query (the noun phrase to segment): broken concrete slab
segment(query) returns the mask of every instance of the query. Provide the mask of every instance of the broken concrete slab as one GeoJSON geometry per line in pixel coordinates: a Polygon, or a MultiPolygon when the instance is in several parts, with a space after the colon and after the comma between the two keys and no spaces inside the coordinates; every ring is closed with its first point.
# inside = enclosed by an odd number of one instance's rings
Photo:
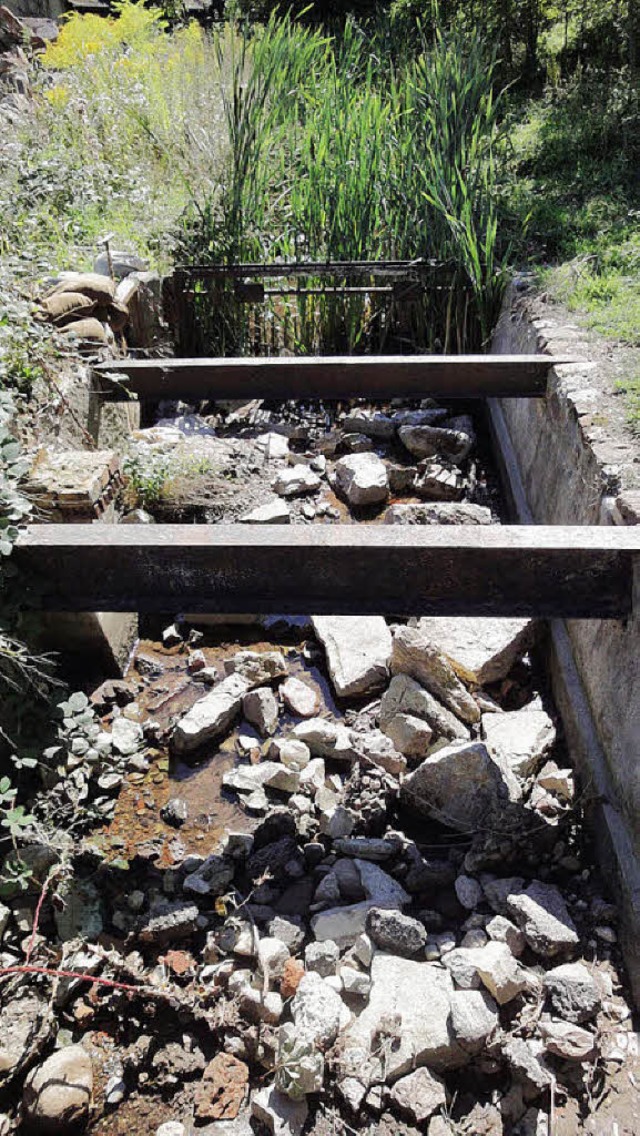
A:
{"type": "Polygon", "coordinates": [[[314,616],[312,622],[315,634],[325,649],[330,675],[338,697],[343,698],[367,695],[382,688],[388,677],[388,670],[392,652],[392,639],[391,632],[383,618],[378,616],[364,617],[340,616],[314,616]]]}
{"type": "Polygon", "coordinates": [[[428,617],[419,620],[419,627],[427,639],[445,655],[458,676],[464,681],[479,685],[498,681],[505,677],[515,662],[524,655],[534,642],[536,625],[534,620],[526,618],[428,617]]]}

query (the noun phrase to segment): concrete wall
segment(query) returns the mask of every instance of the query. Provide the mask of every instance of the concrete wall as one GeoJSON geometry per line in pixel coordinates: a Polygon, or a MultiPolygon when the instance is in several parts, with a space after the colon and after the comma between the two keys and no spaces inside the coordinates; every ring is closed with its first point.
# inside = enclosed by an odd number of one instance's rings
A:
{"type": "MultiPolygon", "coordinates": [[[[627,621],[572,621],[552,627],[553,656],[550,662],[558,704],[564,718],[569,744],[582,774],[583,785],[591,787],[596,804],[596,832],[625,912],[626,953],[636,998],[640,999],[640,603],[636,603],[634,616],[627,621]]],[[[597,361],[556,366],[551,372],[546,400],[498,400],[494,411],[513,448],[512,459],[521,489],[520,519],[542,524],[574,525],[622,522],[623,516],[637,524],[638,493],[625,491],[625,463],[615,460],[627,450],[624,443],[602,428],[599,410],[607,397],[600,386],[597,361]]],[[[493,341],[493,351],[504,354],[547,352],[559,357],[581,358],[581,330],[543,315],[510,288],[493,341]]],[[[640,591],[636,580],[636,597],[640,602],[640,591]]]]}

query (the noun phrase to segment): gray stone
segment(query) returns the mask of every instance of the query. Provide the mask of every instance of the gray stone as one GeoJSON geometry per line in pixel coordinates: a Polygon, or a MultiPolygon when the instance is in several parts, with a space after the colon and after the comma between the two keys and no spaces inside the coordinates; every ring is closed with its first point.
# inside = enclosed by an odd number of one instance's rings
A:
{"type": "Polygon", "coordinates": [[[354,410],[345,416],[341,424],[344,431],[361,433],[369,437],[384,440],[391,440],[395,432],[395,425],[391,417],[378,412],[370,411],[364,410],[354,410]]]}
{"type": "MultiPolygon", "coordinates": [[[[352,762],[357,756],[354,746],[351,731],[341,723],[321,718],[313,718],[295,725],[293,732],[294,738],[305,743],[308,747],[313,757],[338,761],[352,762]]],[[[324,773],[321,781],[324,783],[324,773]]],[[[315,766],[317,772],[319,767],[315,766]]]]}
{"type": "Polygon", "coordinates": [[[450,664],[422,626],[417,627],[401,626],[394,631],[391,667],[393,674],[408,674],[424,686],[449,709],[465,722],[472,724],[480,720],[480,711],[476,703],[459,679],[450,664]]]}
{"type": "Polygon", "coordinates": [[[481,887],[477,880],[469,876],[462,874],[457,877],[454,886],[457,898],[462,907],[471,911],[475,909],[481,902],[483,898],[483,892],[481,887]]]}
{"type": "Polygon", "coordinates": [[[370,992],[371,984],[369,976],[356,968],[348,966],[343,966],[340,971],[340,975],[345,993],[361,997],[368,997],[370,992]]]}
{"type": "Polygon", "coordinates": [[[448,973],[426,962],[417,962],[382,953],[374,955],[371,968],[372,986],[368,1005],[342,1036],[339,1059],[339,1079],[352,1078],[366,1089],[373,1083],[384,1081],[393,1082],[423,1064],[436,1071],[457,1067],[466,1061],[466,1056],[455,1041],[451,1024],[451,1006],[452,982],[448,973]]]}
{"type": "Polygon", "coordinates": [[[519,777],[526,778],[534,774],[555,743],[556,737],[556,729],[549,715],[543,710],[524,710],[500,713],[487,713],[482,716],[482,734],[489,751],[501,765],[508,765],[519,777]]]}
{"type": "Polygon", "coordinates": [[[267,1126],[272,1136],[300,1136],[308,1115],[308,1107],[305,1100],[294,1101],[274,1087],[267,1087],[254,1093],[251,1098],[251,1115],[267,1126]]]}
{"type": "Polygon", "coordinates": [[[335,974],[340,953],[337,943],[331,940],[312,942],[305,949],[305,966],[308,972],[317,972],[322,977],[328,977],[335,974]]]}
{"type": "Polygon", "coordinates": [[[159,1126],[156,1131],[155,1136],[187,1136],[187,1131],[184,1125],[178,1121],[167,1121],[159,1126]]]}
{"type": "Polygon", "coordinates": [[[258,789],[267,787],[289,793],[296,793],[300,785],[300,775],[280,762],[266,761],[253,766],[240,766],[224,774],[222,780],[224,786],[242,793],[250,793],[258,789]]]}
{"type": "Polygon", "coordinates": [[[289,948],[278,938],[264,937],[259,941],[257,952],[258,964],[266,982],[270,983],[274,979],[282,976],[284,966],[290,956],[289,948]]]}
{"type": "Polygon", "coordinates": [[[424,499],[434,501],[460,501],[464,494],[466,486],[466,481],[459,469],[435,460],[421,462],[414,484],[414,492],[424,499]]]}
{"type": "Polygon", "coordinates": [[[406,758],[398,751],[390,738],[380,730],[373,729],[362,733],[352,732],[352,742],[356,751],[368,761],[394,776],[398,776],[406,771],[407,765],[406,758]]]}
{"type": "Polygon", "coordinates": [[[296,954],[304,946],[305,932],[301,919],[293,916],[287,917],[278,915],[267,924],[267,931],[270,936],[279,940],[286,945],[292,954],[296,954]]]}
{"type": "Polygon", "coordinates": [[[172,737],[172,744],[176,753],[183,754],[191,752],[208,741],[212,741],[224,735],[239,715],[243,698],[249,687],[247,680],[240,674],[231,674],[218,683],[211,693],[198,700],[175,726],[172,737]]]}
{"type": "Polygon", "coordinates": [[[375,863],[365,860],[356,859],[355,862],[367,899],[378,907],[388,909],[398,909],[410,903],[410,896],[398,882],[375,863]]]}
{"type": "Polygon", "coordinates": [[[433,736],[433,731],[427,722],[422,719],[409,714],[398,713],[386,723],[384,732],[391,740],[398,751],[406,757],[426,757],[429,751],[433,736]]]}
{"type": "Polygon", "coordinates": [[[425,617],[420,620],[419,627],[423,635],[445,655],[458,676],[465,681],[479,685],[498,681],[507,676],[513,665],[532,645],[535,633],[535,622],[528,618],[507,618],[457,617],[425,617]]]}
{"type": "Polygon", "coordinates": [[[334,851],[342,855],[375,862],[384,862],[400,854],[401,844],[397,838],[352,837],[337,840],[334,844],[334,851]]]}
{"type": "Polygon", "coordinates": [[[479,524],[486,525],[492,523],[491,511],[486,507],[464,502],[426,502],[418,503],[397,504],[390,506],[385,515],[384,522],[390,524],[428,525],[433,524],[439,525],[446,524],[479,524]]]}
{"type": "Polygon", "coordinates": [[[502,771],[489,754],[483,743],[467,742],[448,746],[437,751],[423,761],[417,769],[406,777],[401,787],[400,798],[403,804],[421,815],[430,816],[451,829],[467,832],[477,830],[510,794],[502,771]]]}
{"type": "Polygon", "coordinates": [[[537,1095],[545,1091],[551,1083],[552,1075],[542,1062],[530,1043],[522,1039],[510,1036],[502,1046],[502,1052],[517,1079],[525,1084],[530,1091],[537,1095]]]}
{"type": "Polygon", "coordinates": [[[422,719],[428,723],[437,738],[442,737],[452,740],[467,740],[470,735],[469,729],[452,713],[426,690],[416,680],[405,674],[396,674],[392,679],[388,689],[383,695],[380,704],[379,717],[381,729],[386,731],[386,726],[397,714],[405,714],[422,719]]]}
{"type": "Polygon", "coordinates": [[[242,703],[243,713],[248,722],[254,726],[264,737],[273,734],[277,728],[279,709],[277,700],[270,687],[260,687],[245,694],[242,703]]]}
{"type": "Polygon", "coordinates": [[[152,906],[147,919],[142,925],[139,932],[140,939],[144,942],[162,945],[187,938],[196,931],[198,925],[199,909],[194,903],[187,901],[176,901],[160,900],[152,906]]]}
{"type": "Polygon", "coordinates": [[[79,1045],[72,1045],[56,1051],[41,1065],[32,1070],[25,1081],[23,1092],[23,1113],[31,1131],[54,1134],[84,1124],[88,1117],[93,1091],[93,1074],[91,1060],[88,1053],[79,1045]]]}
{"type": "Polygon", "coordinates": [[[307,683],[294,676],[290,676],[279,688],[285,707],[296,716],[304,718],[312,718],[320,712],[321,702],[318,692],[307,683]]]}
{"type": "Polygon", "coordinates": [[[342,616],[317,616],[312,618],[314,632],[325,648],[329,672],[337,695],[342,698],[366,695],[381,689],[386,682],[392,647],[392,635],[384,619],[379,616],[362,617],[342,616]]]}
{"type": "Polygon", "coordinates": [[[276,498],[250,511],[239,518],[239,523],[254,524],[286,524],[290,523],[291,517],[290,506],[284,501],[276,498]]]}
{"type": "Polygon", "coordinates": [[[524,888],[525,880],[520,877],[496,878],[489,875],[482,875],[481,882],[486,899],[493,910],[498,914],[506,916],[508,912],[507,899],[511,893],[519,892],[524,888]]]}
{"type": "Polygon", "coordinates": [[[474,949],[476,969],[483,984],[500,1005],[506,1004],[529,987],[529,981],[526,974],[521,968],[505,943],[489,942],[483,947],[474,949]]]}
{"type": "Polygon", "coordinates": [[[422,1124],[432,1116],[437,1110],[446,1105],[447,1099],[446,1087],[442,1079],[425,1068],[421,1068],[398,1080],[391,1091],[391,1101],[400,1111],[406,1115],[416,1124],[422,1124]]]}
{"type": "Polygon", "coordinates": [[[272,484],[274,492],[283,497],[295,497],[315,492],[321,487],[321,478],[308,466],[301,463],[291,467],[285,468],[279,472],[272,484]]]}
{"type": "Polygon", "coordinates": [[[296,773],[301,773],[309,766],[311,754],[309,747],[304,742],[294,738],[280,738],[273,741],[269,750],[269,755],[273,760],[278,760],[289,769],[296,773]]]}
{"type": "Polygon", "coordinates": [[[596,1054],[597,1042],[593,1034],[577,1025],[568,1022],[560,1021],[541,1020],[539,1026],[540,1032],[544,1040],[546,1050],[553,1055],[572,1061],[584,1061],[591,1060],[596,1054]]]}
{"type": "Polygon", "coordinates": [[[499,942],[506,943],[514,957],[519,957],[523,952],[526,945],[526,941],[524,935],[520,929],[503,915],[494,915],[486,924],[486,931],[490,939],[499,942]]]}
{"type": "Polygon", "coordinates": [[[302,977],[291,1005],[292,1018],[299,1035],[311,1040],[317,1048],[323,1051],[330,1047],[336,1039],[341,1026],[349,1015],[339,995],[317,972],[309,972],[302,977]]]}
{"type": "Polygon", "coordinates": [[[386,466],[374,453],[368,452],[346,456],[336,463],[334,473],[337,488],[350,504],[357,507],[370,505],[386,501],[389,493],[388,478],[386,466]]]}
{"type": "Polygon", "coordinates": [[[342,947],[350,946],[365,931],[367,914],[372,905],[370,901],[366,901],[359,903],[326,909],[314,916],[311,920],[311,927],[316,939],[321,942],[331,941],[342,947]]]}
{"type": "Polygon", "coordinates": [[[594,1018],[601,1006],[601,999],[597,983],[587,967],[582,963],[575,962],[562,965],[547,971],[543,980],[544,987],[549,996],[552,1007],[556,1014],[572,1023],[579,1024],[594,1018]]]}
{"type": "Polygon", "coordinates": [[[560,952],[569,950],[579,942],[578,934],[559,890],[553,885],[534,880],[525,890],[509,893],[507,900],[507,909],[524,934],[528,944],[535,952],[545,957],[552,957],[560,952]]]}
{"type": "Polygon", "coordinates": [[[473,438],[464,432],[429,425],[415,426],[408,425],[400,427],[398,434],[400,440],[407,450],[415,457],[419,459],[431,458],[442,456],[457,465],[466,459],[470,453],[473,443],[473,438]]]}
{"type": "Polygon", "coordinates": [[[499,1019],[498,1008],[493,998],[485,990],[456,990],[451,996],[452,1027],[457,1041],[468,1054],[474,1055],[480,1052],[499,1027],[499,1019]]]}
{"type": "Polygon", "coordinates": [[[415,956],[424,951],[427,939],[427,933],[423,925],[416,920],[397,911],[377,908],[372,908],[367,917],[366,926],[368,935],[375,945],[382,950],[408,958],[415,956]]]}

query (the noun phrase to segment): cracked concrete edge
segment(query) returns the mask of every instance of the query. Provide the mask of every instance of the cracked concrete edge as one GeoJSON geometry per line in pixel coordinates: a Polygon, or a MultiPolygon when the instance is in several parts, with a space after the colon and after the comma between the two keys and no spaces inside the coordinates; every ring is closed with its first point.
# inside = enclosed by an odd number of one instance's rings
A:
{"type": "MultiPolygon", "coordinates": [[[[590,823],[601,870],[618,903],[621,913],[620,942],[636,1007],[640,1007],[640,865],[628,827],[616,803],[616,794],[585,690],[577,667],[565,622],[556,618],[549,623],[548,659],[554,697],[561,715],[571,756],[584,784],[592,787],[590,823]]],[[[516,454],[498,399],[488,399],[487,406],[499,470],[511,515],[521,524],[534,524],[516,454]]]]}

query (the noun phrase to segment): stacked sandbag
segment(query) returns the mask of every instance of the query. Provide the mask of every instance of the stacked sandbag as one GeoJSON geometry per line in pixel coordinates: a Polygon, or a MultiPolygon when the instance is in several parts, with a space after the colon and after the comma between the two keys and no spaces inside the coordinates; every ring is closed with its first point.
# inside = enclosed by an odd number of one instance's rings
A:
{"type": "Polygon", "coordinates": [[[129,320],[128,306],[116,297],[116,285],[110,277],[97,273],[68,273],[42,301],[41,308],[43,315],[64,333],[94,344],[108,344],[114,336],[122,333],[129,320]]]}

